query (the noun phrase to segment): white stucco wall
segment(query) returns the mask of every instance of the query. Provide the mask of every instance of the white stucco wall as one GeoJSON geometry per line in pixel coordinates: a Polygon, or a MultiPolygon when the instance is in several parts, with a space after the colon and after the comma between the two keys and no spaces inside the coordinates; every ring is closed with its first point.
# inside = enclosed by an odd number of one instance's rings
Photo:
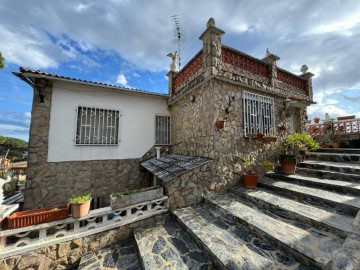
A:
{"type": "Polygon", "coordinates": [[[125,92],[121,92],[117,90],[93,86],[89,86],[72,83],[62,82],[53,82],[53,88],[49,136],[48,162],[75,161],[117,159],[139,158],[145,154],[154,144],[155,138],[155,127],[154,121],[156,114],[166,115],[170,115],[165,98],[159,96],[125,92]],[[94,107],[104,109],[119,110],[121,115],[119,122],[119,139],[121,140],[117,146],[81,146],[75,145],[76,124],[77,118],[76,111],[78,106],[94,107]]]}

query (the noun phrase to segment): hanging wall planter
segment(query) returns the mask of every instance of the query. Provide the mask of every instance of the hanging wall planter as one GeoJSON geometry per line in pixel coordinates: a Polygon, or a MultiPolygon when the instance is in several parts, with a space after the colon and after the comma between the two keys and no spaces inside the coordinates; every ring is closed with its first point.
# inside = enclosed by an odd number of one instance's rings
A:
{"type": "Polygon", "coordinates": [[[282,124],[278,126],[280,131],[285,131],[287,129],[285,125],[283,124],[282,124]]]}
{"type": "Polygon", "coordinates": [[[217,120],[216,123],[217,128],[219,129],[223,129],[225,126],[225,120],[217,120]]]}
{"type": "Polygon", "coordinates": [[[316,117],[314,119],[314,123],[317,124],[320,122],[320,118],[316,117]]]}

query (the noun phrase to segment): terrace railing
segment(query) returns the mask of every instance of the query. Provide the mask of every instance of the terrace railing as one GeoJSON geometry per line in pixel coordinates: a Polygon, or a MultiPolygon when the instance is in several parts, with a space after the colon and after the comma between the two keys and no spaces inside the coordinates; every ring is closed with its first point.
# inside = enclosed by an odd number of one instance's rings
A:
{"type": "Polygon", "coordinates": [[[167,212],[168,210],[168,197],[165,196],[160,199],[145,202],[114,211],[109,207],[105,207],[90,211],[88,215],[80,219],[68,218],[63,220],[20,228],[0,231],[0,259],[21,254],[27,252],[40,248],[49,246],[63,242],[113,229],[134,222],[167,212]]]}
{"type": "Polygon", "coordinates": [[[327,136],[329,133],[333,135],[340,136],[346,136],[359,135],[360,137],[360,118],[356,119],[347,120],[333,121],[325,121],[324,123],[318,124],[312,124],[307,126],[307,133],[310,135],[314,137],[320,137],[327,136]]]}

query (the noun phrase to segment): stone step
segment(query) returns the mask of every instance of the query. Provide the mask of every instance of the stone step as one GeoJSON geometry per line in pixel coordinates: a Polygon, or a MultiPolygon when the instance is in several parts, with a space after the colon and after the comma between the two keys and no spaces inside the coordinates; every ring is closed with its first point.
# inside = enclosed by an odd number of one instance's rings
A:
{"type": "Polygon", "coordinates": [[[341,153],[356,154],[360,154],[360,149],[356,148],[320,148],[315,151],[316,152],[333,153],[341,153]]]}
{"type": "Polygon", "coordinates": [[[215,269],[210,260],[196,244],[189,235],[176,221],[173,217],[169,217],[164,221],[159,221],[146,228],[138,229],[134,231],[135,240],[137,244],[140,256],[141,263],[144,270],[160,269],[158,270],[167,269],[215,269]]]}
{"type": "Polygon", "coordinates": [[[295,219],[299,221],[308,223],[317,228],[327,230],[343,238],[353,231],[351,225],[354,220],[352,216],[341,215],[333,212],[328,209],[324,209],[314,205],[309,205],[275,194],[270,191],[259,187],[255,189],[246,189],[242,187],[231,187],[230,192],[256,204],[257,208],[265,209],[290,219],[295,219]]]}
{"type": "Polygon", "coordinates": [[[337,172],[314,169],[313,169],[301,167],[297,167],[296,170],[296,174],[306,176],[316,177],[320,178],[338,180],[353,182],[357,183],[360,182],[360,175],[356,174],[349,174],[337,172]]]}
{"type": "Polygon", "coordinates": [[[306,176],[297,174],[295,175],[284,175],[279,173],[275,173],[271,172],[266,174],[266,176],[271,178],[284,180],[290,183],[300,184],[298,185],[313,187],[331,191],[338,192],[351,195],[360,196],[360,182],[358,183],[338,180],[330,179],[321,179],[317,177],[306,176]]]}
{"type": "Polygon", "coordinates": [[[268,178],[270,177],[262,177],[258,183],[259,186],[271,189],[281,194],[291,198],[297,197],[297,200],[306,200],[310,202],[313,201],[320,203],[324,203],[331,207],[334,207],[335,209],[348,215],[355,216],[360,209],[360,198],[356,196],[350,195],[346,195],[335,192],[328,191],[317,188],[308,187],[295,184],[279,180],[268,178]]]}
{"type": "Polygon", "coordinates": [[[308,152],[306,155],[306,159],[308,160],[327,161],[334,162],[347,163],[351,164],[352,163],[356,163],[356,164],[360,163],[360,154],[356,154],[338,153],[318,152],[308,152]]]}
{"type": "Polygon", "coordinates": [[[307,228],[303,229],[286,222],[279,216],[272,214],[268,215],[255,208],[247,205],[236,196],[227,192],[226,194],[211,194],[205,198],[205,202],[216,211],[220,214],[247,226],[258,236],[274,244],[286,254],[290,254],[307,266],[311,269],[329,269],[331,262],[331,257],[341,246],[344,240],[326,231],[319,231],[307,228]]]}
{"type": "Polygon", "coordinates": [[[110,269],[118,269],[131,270],[142,269],[138,258],[136,249],[135,242],[132,238],[128,238],[121,241],[116,245],[98,250],[92,253],[82,256],[77,270],[110,269]]]}
{"type": "Polygon", "coordinates": [[[297,165],[299,167],[312,169],[319,170],[335,172],[349,174],[356,175],[360,178],[360,164],[353,163],[351,164],[347,163],[333,162],[327,162],[317,161],[307,160],[297,165]]]}
{"type": "Polygon", "coordinates": [[[306,269],[291,257],[281,252],[270,242],[266,242],[260,239],[250,232],[247,227],[232,221],[214,217],[208,210],[201,206],[194,206],[175,210],[174,214],[181,224],[198,243],[220,269],[250,269],[248,270],[267,269],[271,270],[280,269],[306,269]]]}

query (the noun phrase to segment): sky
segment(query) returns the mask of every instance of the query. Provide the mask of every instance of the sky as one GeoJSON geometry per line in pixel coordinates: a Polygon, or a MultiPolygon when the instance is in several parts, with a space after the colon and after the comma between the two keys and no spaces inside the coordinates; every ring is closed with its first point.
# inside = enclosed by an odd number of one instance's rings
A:
{"type": "Polygon", "coordinates": [[[343,115],[360,115],[360,0],[272,0],[225,0],[104,0],[100,1],[80,0],[65,1],[55,0],[48,1],[38,0],[0,0],[0,49],[5,59],[5,68],[0,71],[0,135],[28,140],[31,114],[32,90],[30,86],[10,73],[22,66],[65,76],[162,93],[167,93],[167,73],[172,60],[165,55],[178,49],[174,39],[172,16],[177,14],[185,34],[181,49],[182,65],[186,64],[202,47],[199,37],[205,29],[207,21],[211,16],[215,19],[217,27],[225,31],[222,43],[258,58],[264,58],[266,49],[282,58],[277,62],[278,66],[299,75],[302,64],[306,64],[314,75],[313,80],[314,100],[318,104],[308,107],[308,115],[310,120],[317,116],[323,119],[326,112],[332,117],[343,115]]]}

